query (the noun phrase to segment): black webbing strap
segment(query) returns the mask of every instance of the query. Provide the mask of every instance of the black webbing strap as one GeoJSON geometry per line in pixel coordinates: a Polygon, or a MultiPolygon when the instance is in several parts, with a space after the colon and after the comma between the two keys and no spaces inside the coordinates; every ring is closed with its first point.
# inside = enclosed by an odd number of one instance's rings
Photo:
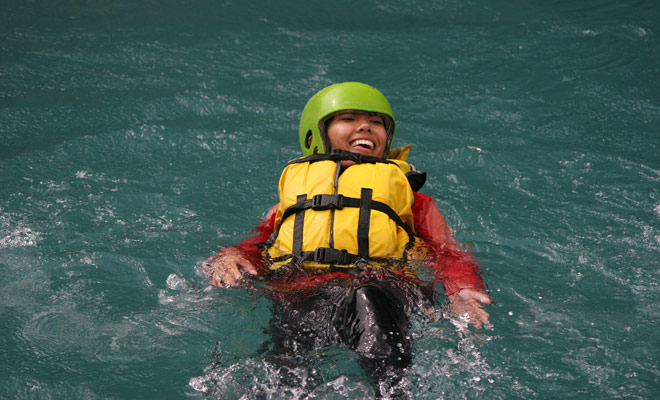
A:
{"type": "Polygon", "coordinates": [[[345,197],[341,195],[319,194],[314,196],[310,199],[306,199],[306,195],[301,195],[297,196],[297,202],[285,210],[282,216],[282,222],[291,215],[307,209],[319,210],[340,209],[347,205],[344,202],[345,197]]]}
{"type": "Polygon", "coordinates": [[[359,214],[357,234],[358,250],[358,255],[363,258],[367,258],[369,255],[369,242],[370,220],[372,204],[372,196],[373,190],[368,188],[362,188],[361,193],[359,214]]]}
{"type": "Polygon", "coordinates": [[[269,261],[274,262],[279,262],[289,260],[291,260],[288,265],[300,265],[301,262],[306,261],[312,261],[327,264],[333,264],[346,265],[355,263],[362,258],[357,255],[349,253],[345,250],[339,250],[332,248],[317,248],[316,250],[303,252],[297,255],[289,254],[274,258],[269,261]]]}
{"type": "Polygon", "coordinates": [[[327,154],[315,154],[305,157],[289,161],[287,165],[291,164],[309,162],[311,163],[319,161],[341,161],[346,160],[355,162],[356,164],[371,163],[383,163],[396,164],[395,162],[378,157],[368,156],[343,150],[336,149],[327,154]]]}
{"type": "Polygon", "coordinates": [[[332,248],[322,248],[324,247],[311,251],[302,252],[301,261],[311,261],[328,264],[352,264],[358,261],[361,257],[357,255],[349,253],[345,250],[340,250],[332,248]]]}
{"type": "MultiPolygon", "coordinates": [[[[302,252],[303,233],[304,223],[305,209],[303,209],[296,213],[294,222],[292,250],[292,254],[296,255],[302,252]]],[[[297,203],[305,202],[306,197],[305,193],[301,195],[297,196],[297,203]]]]}
{"type": "Polygon", "coordinates": [[[411,227],[403,221],[397,213],[391,208],[387,204],[380,202],[376,201],[372,201],[371,208],[382,212],[388,215],[394,222],[405,230],[411,239],[414,237],[414,233],[411,227]]]}
{"type": "MultiPolygon", "coordinates": [[[[297,202],[285,210],[282,217],[282,222],[291,215],[296,214],[296,219],[302,211],[309,209],[317,210],[340,209],[348,207],[362,208],[362,199],[358,198],[348,197],[340,195],[333,195],[319,194],[310,199],[305,199],[306,195],[301,195],[297,196],[297,202]]],[[[381,202],[371,200],[371,209],[382,212],[389,216],[395,223],[403,228],[407,232],[410,237],[414,237],[414,232],[400,217],[395,211],[386,204],[381,202]]]]}

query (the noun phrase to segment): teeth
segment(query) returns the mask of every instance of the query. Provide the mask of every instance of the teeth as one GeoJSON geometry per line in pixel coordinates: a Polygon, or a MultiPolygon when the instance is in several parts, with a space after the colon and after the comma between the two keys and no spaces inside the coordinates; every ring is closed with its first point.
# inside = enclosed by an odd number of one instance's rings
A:
{"type": "Polygon", "coordinates": [[[364,139],[359,139],[352,142],[351,145],[353,147],[360,145],[363,145],[367,147],[371,150],[375,149],[374,148],[374,145],[372,141],[364,139]]]}

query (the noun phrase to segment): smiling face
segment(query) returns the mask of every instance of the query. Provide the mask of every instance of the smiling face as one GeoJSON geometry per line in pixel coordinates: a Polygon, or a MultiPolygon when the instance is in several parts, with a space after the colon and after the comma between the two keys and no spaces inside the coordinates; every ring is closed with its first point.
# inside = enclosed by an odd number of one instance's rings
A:
{"type": "Polygon", "coordinates": [[[334,116],[330,121],[327,127],[327,132],[331,147],[331,149],[339,149],[370,156],[384,158],[385,149],[387,144],[387,132],[383,120],[380,116],[354,111],[347,111],[334,116]]]}

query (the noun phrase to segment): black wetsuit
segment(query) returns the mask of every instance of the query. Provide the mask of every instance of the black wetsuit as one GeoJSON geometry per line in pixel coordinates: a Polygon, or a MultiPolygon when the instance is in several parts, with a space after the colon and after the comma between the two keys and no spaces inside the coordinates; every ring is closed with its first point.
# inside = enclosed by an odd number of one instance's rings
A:
{"type": "Polygon", "coordinates": [[[273,308],[273,318],[270,325],[271,340],[267,343],[269,358],[275,362],[289,368],[308,367],[309,357],[304,356],[321,347],[334,344],[342,344],[355,351],[359,357],[359,363],[372,381],[377,397],[381,396],[380,389],[385,387],[390,398],[405,398],[405,393],[400,386],[405,370],[411,363],[411,342],[408,333],[410,325],[409,314],[422,300],[431,301],[433,294],[422,292],[419,286],[396,274],[381,270],[377,272],[355,268],[350,279],[345,277],[331,280],[303,292],[271,292],[273,308]]]}

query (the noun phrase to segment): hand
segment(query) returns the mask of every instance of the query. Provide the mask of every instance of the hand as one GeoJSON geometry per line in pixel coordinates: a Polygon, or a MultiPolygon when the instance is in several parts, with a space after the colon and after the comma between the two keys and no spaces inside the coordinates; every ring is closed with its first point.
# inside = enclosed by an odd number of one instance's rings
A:
{"type": "Polygon", "coordinates": [[[243,274],[246,273],[253,275],[257,275],[257,271],[254,265],[239,254],[234,252],[227,252],[217,257],[211,264],[211,279],[209,283],[212,285],[220,287],[228,287],[238,285],[243,278],[243,274]]]}
{"type": "Polygon", "coordinates": [[[489,314],[483,309],[483,305],[492,304],[492,299],[486,294],[479,291],[468,289],[462,289],[461,291],[450,296],[449,295],[450,307],[453,312],[460,315],[467,313],[469,317],[469,323],[478,329],[484,324],[488,324],[489,314]]]}

